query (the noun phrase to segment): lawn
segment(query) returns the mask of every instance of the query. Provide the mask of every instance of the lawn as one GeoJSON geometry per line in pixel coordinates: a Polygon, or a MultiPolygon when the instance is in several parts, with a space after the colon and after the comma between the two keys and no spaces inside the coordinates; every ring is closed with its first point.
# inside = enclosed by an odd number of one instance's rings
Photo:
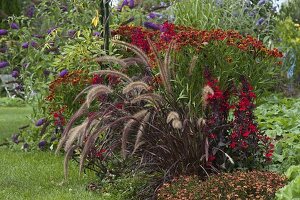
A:
{"type": "MultiPolygon", "coordinates": [[[[13,151],[5,147],[1,147],[0,150],[0,199],[10,200],[27,199],[71,199],[99,199],[99,194],[90,192],[85,189],[85,186],[94,180],[94,175],[84,175],[79,178],[78,171],[78,166],[73,162],[70,167],[70,176],[67,182],[63,183],[63,156],[54,156],[53,152],[40,152],[36,151],[32,152],[13,151]]],[[[18,131],[18,127],[28,124],[29,120],[27,117],[33,109],[30,107],[0,107],[0,141],[8,137],[13,133],[18,131]]]]}
{"type": "Polygon", "coordinates": [[[28,106],[24,107],[1,107],[0,105],[0,142],[9,137],[14,133],[18,132],[19,128],[30,123],[30,119],[26,117],[30,115],[31,111],[32,113],[32,108],[28,106]]]}

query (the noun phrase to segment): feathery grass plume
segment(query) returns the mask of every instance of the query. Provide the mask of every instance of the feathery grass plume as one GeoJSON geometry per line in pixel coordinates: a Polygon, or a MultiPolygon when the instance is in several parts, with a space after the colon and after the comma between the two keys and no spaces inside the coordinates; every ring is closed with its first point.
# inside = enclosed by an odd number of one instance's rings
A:
{"type": "Polygon", "coordinates": [[[133,82],[131,78],[130,78],[126,75],[125,74],[118,71],[112,70],[98,70],[100,71],[96,71],[89,73],[92,74],[97,74],[104,75],[102,74],[106,75],[109,74],[107,75],[111,75],[119,77],[124,80],[128,82],[133,82]]]}
{"type": "Polygon", "coordinates": [[[136,81],[134,82],[133,82],[129,84],[125,87],[123,89],[123,94],[126,94],[135,89],[137,89],[141,91],[144,90],[148,90],[150,88],[149,85],[148,85],[144,82],[140,81],[136,81]]]}
{"type": "Polygon", "coordinates": [[[154,104],[158,109],[163,103],[163,99],[160,95],[152,93],[147,93],[149,94],[143,94],[136,97],[132,100],[131,101],[130,103],[133,104],[137,103],[141,101],[147,101],[154,104]]]}
{"type": "Polygon", "coordinates": [[[74,104],[76,102],[79,97],[89,90],[94,87],[95,87],[100,85],[91,85],[87,87],[80,92],[75,98],[73,102],[74,104]]]}
{"type": "Polygon", "coordinates": [[[155,58],[157,62],[160,73],[160,76],[162,80],[162,82],[165,88],[170,95],[172,92],[171,86],[169,78],[168,73],[166,70],[166,68],[163,63],[161,59],[159,58],[159,54],[157,50],[152,41],[148,38],[147,39],[147,40],[151,48],[154,53],[155,58]]]}
{"type": "Polygon", "coordinates": [[[71,118],[66,126],[62,135],[62,137],[59,142],[55,153],[57,154],[60,150],[66,141],[68,137],[68,134],[73,124],[76,120],[77,119],[83,115],[86,114],[87,110],[87,106],[86,103],[83,103],[81,107],[79,109],[71,118]]]}
{"type": "Polygon", "coordinates": [[[164,65],[163,65],[165,73],[166,73],[166,78],[170,84],[171,75],[170,75],[171,59],[171,55],[173,48],[175,44],[175,40],[172,40],[170,43],[165,55],[164,65]]]}
{"type": "Polygon", "coordinates": [[[98,129],[88,136],[87,141],[86,141],[82,151],[80,155],[79,168],[79,174],[81,174],[83,170],[85,160],[87,155],[91,148],[94,144],[99,134],[99,132],[102,132],[109,128],[108,124],[107,126],[103,126],[98,129]]]}
{"type": "Polygon", "coordinates": [[[68,175],[68,165],[69,161],[71,158],[75,149],[79,146],[77,145],[72,145],[74,146],[70,147],[66,153],[64,160],[64,176],[65,180],[67,179],[68,175]]]}
{"type": "Polygon", "coordinates": [[[69,151],[68,150],[72,145],[75,140],[80,136],[78,135],[82,135],[84,131],[86,124],[87,126],[87,122],[86,119],[83,123],[71,129],[68,133],[68,135],[66,139],[65,146],[65,151],[69,151]]]}
{"type": "Polygon", "coordinates": [[[123,67],[127,67],[127,63],[123,61],[124,60],[118,58],[114,56],[103,56],[99,57],[94,59],[94,60],[99,63],[104,62],[111,62],[121,65],[123,67]]]}
{"type": "Polygon", "coordinates": [[[106,86],[102,85],[97,85],[97,86],[91,89],[88,93],[86,97],[86,101],[87,107],[90,107],[91,102],[94,101],[95,98],[101,95],[112,93],[113,91],[112,89],[106,86]]]}
{"type": "Polygon", "coordinates": [[[194,55],[190,63],[189,72],[189,76],[193,75],[192,74],[194,69],[195,69],[198,57],[199,56],[194,55]]]}
{"type": "Polygon", "coordinates": [[[178,113],[174,111],[173,111],[169,112],[169,113],[167,117],[167,123],[169,123],[174,120],[176,119],[179,120],[180,118],[178,113]]]}
{"type": "Polygon", "coordinates": [[[142,137],[144,132],[145,127],[148,122],[150,118],[151,114],[149,111],[143,119],[138,130],[138,133],[137,134],[135,143],[133,153],[132,151],[132,155],[136,152],[139,147],[144,144],[144,141],[142,141],[142,137]]]}
{"type": "Polygon", "coordinates": [[[180,120],[176,119],[172,120],[172,127],[175,129],[182,129],[182,122],[180,120]]]}
{"type": "Polygon", "coordinates": [[[92,146],[93,146],[97,139],[99,135],[99,133],[103,132],[117,124],[126,120],[132,119],[132,116],[127,116],[119,118],[118,119],[114,121],[109,124],[103,126],[101,123],[98,127],[94,128],[94,131],[91,133],[90,133],[84,146],[80,156],[79,167],[79,174],[80,172],[80,175],[83,170],[84,164],[86,157],[90,150],[92,146]]]}
{"type": "Polygon", "coordinates": [[[112,40],[112,43],[114,43],[125,47],[129,49],[135,53],[136,55],[140,57],[146,66],[151,66],[150,63],[150,61],[148,57],[143,51],[144,50],[142,50],[134,45],[121,41],[117,40],[112,40]]]}
{"type": "Polygon", "coordinates": [[[132,129],[132,126],[138,123],[146,114],[147,116],[148,110],[141,110],[133,115],[133,119],[130,119],[125,125],[122,133],[122,137],[121,141],[122,141],[121,149],[123,158],[126,158],[127,154],[126,152],[128,139],[129,133],[132,129]]]}
{"type": "Polygon", "coordinates": [[[207,100],[209,95],[213,95],[214,93],[213,89],[208,85],[207,85],[203,88],[202,95],[202,100],[203,108],[207,108],[206,107],[208,103],[207,100]]]}
{"type": "Polygon", "coordinates": [[[203,128],[206,124],[206,120],[203,118],[199,118],[197,121],[197,125],[199,129],[203,128]]]}

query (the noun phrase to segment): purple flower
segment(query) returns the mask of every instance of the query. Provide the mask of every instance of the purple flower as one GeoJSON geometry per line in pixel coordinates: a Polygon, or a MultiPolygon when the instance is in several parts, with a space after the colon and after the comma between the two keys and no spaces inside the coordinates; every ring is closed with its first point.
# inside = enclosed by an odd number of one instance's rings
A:
{"type": "Polygon", "coordinates": [[[47,33],[50,34],[55,30],[57,29],[54,27],[51,28],[47,30],[47,33]]]}
{"type": "Polygon", "coordinates": [[[260,0],[257,5],[260,6],[261,6],[266,3],[266,0],[260,0]]]}
{"type": "Polygon", "coordinates": [[[146,17],[149,19],[153,19],[158,16],[157,15],[157,14],[153,12],[149,13],[150,14],[146,17]]]}
{"type": "Polygon", "coordinates": [[[34,41],[31,41],[31,46],[35,48],[39,47],[38,46],[38,43],[34,41]]]}
{"type": "Polygon", "coordinates": [[[61,12],[67,12],[68,10],[66,5],[64,5],[59,8],[63,11],[61,12]]]}
{"type": "Polygon", "coordinates": [[[66,69],[65,69],[61,71],[59,75],[59,77],[63,77],[68,74],[68,70],[66,69]]]}
{"type": "Polygon", "coordinates": [[[9,63],[6,61],[1,61],[0,64],[0,69],[3,68],[7,67],[8,65],[9,67],[9,63]]]}
{"type": "Polygon", "coordinates": [[[1,47],[0,50],[1,53],[5,53],[7,51],[7,47],[1,47]]]}
{"type": "Polygon", "coordinates": [[[57,138],[54,136],[52,136],[50,140],[50,142],[54,142],[57,138]]]}
{"type": "Polygon", "coordinates": [[[12,70],[11,76],[15,78],[17,78],[19,75],[19,71],[15,70],[13,72],[12,70]]]}
{"type": "Polygon", "coordinates": [[[19,29],[19,25],[16,23],[11,23],[10,26],[12,29],[19,29]]]}
{"type": "Polygon", "coordinates": [[[11,141],[17,144],[19,143],[18,137],[20,136],[17,134],[13,134],[11,138],[13,140],[11,141]]]}
{"type": "Polygon", "coordinates": [[[144,22],[144,26],[147,28],[149,28],[155,30],[160,30],[161,26],[157,24],[150,22],[144,22]]]}
{"type": "Polygon", "coordinates": [[[100,37],[100,32],[95,31],[94,33],[93,31],[93,36],[100,37]]]}
{"type": "Polygon", "coordinates": [[[127,5],[129,5],[129,4],[128,0],[124,0],[122,4],[117,10],[121,12],[123,7],[127,5]]]}
{"type": "Polygon", "coordinates": [[[35,126],[40,126],[44,124],[45,122],[45,118],[43,118],[39,119],[36,123],[35,126]]]}
{"type": "Polygon", "coordinates": [[[256,26],[262,25],[263,21],[264,23],[264,18],[260,18],[256,23],[256,26]]]}
{"type": "Polygon", "coordinates": [[[129,0],[129,8],[133,8],[134,6],[134,0],[129,0]]]}
{"type": "Polygon", "coordinates": [[[42,38],[44,38],[44,36],[39,34],[34,34],[33,37],[41,39],[42,38]]]}
{"type": "Polygon", "coordinates": [[[68,31],[68,35],[70,38],[74,38],[76,33],[76,31],[74,30],[70,30],[68,31]]]}
{"type": "Polygon", "coordinates": [[[22,147],[22,149],[27,150],[28,150],[29,146],[29,144],[28,143],[24,143],[22,147]]]}
{"type": "Polygon", "coordinates": [[[0,35],[7,35],[8,33],[8,31],[4,29],[0,29],[0,35]]]}
{"type": "Polygon", "coordinates": [[[45,76],[49,76],[50,72],[49,70],[44,70],[43,73],[45,76]]]}
{"type": "Polygon", "coordinates": [[[22,44],[22,48],[27,49],[29,46],[29,42],[26,42],[22,44]]]}
{"type": "Polygon", "coordinates": [[[28,6],[26,10],[26,14],[25,15],[30,18],[32,18],[34,15],[35,11],[35,7],[32,3],[32,5],[28,6]]]}
{"type": "Polygon", "coordinates": [[[22,85],[19,84],[14,88],[19,91],[23,91],[24,89],[22,85]]]}
{"type": "Polygon", "coordinates": [[[44,140],[43,140],[39,142],[38,146],[41,150],[45,149],[47,142],[44,140]]]}

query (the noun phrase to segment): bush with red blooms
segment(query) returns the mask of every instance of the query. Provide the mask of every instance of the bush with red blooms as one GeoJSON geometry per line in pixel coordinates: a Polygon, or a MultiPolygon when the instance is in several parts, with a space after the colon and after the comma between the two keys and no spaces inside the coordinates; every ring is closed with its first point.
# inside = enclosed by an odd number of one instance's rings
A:
{"type": "Polygon", "coordinates": [[[233,30],[198,30],[193,28],[180,26],[165,22],[159,30],[149,30],[141,27],[129,26],[122,26],[112,32],[112,34],[120,36],[121,40],[131,43],[142,49],[150,57],[152,67],[155,71],[156,64],[153,51],[149,46],[147,39],[148,37],[154,44],[154,45],[161,54],[165,53],[171,41],[175,42],[173,58],[174,63],[180,63],[180,65],[175,65],[174,70],[178,74],[189,74],[189,66],[190,62],[195,55],[198,57],[196,64],[195,74],[198,74],[198,83],[203,79],[199,75],[206,66],[210,66],[211,73],[220,78],[221,86],[225,86],[229,79],[237,82],[241,71],[247,78],[251,77],[250,81],[255,87],[255,91],[267,90],[274,87],[274,81],[281,81],[280,75],[281,65],[280,65],[283,55],[277,48],[269,49],[259,40],[249,35],[245,36],[233,30]]]}
{"type": "Polygon", "coordinates": [[[241,78],[241,85],[239,89],[234,88],[223,92],[218,85],[218,80],[213,78],[209,72],[205,72],[206,83],[203,92],[206,121],[203,129],[206,139],[205,145],[206,151],[207,165],[219,168],[239,168],[256,169],[271,161],[272,154],[274,150],[274,146],[271,142],[271,139],[263,134],[263,132],[259,131],[257,126],[253,112],[255,107],[254,101],[256,97],[252,87],[244,77],[241,78]],[[229,112],[233,113],[233,120],[229,120],[229,112]],[[230,161],[233,165],[227,165],[226,160],[230,161]]]}

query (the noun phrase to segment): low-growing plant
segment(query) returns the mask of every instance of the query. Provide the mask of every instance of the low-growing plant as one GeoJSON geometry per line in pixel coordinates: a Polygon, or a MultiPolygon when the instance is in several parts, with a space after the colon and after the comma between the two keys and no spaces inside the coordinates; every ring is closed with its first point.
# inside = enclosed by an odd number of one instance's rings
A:
{"type": "Polygon", "coordinates": [[[289,167],[289,168],[285,173],[285,174],[290,182],[284,187],[279,190],[276,194],[276,198],[277,200],[281,200],[296,199],[300,197],[300,165],[293,165],[289,167]]]}
{"type": "Polygon", "coordinates": [[[171,183],[165,183],[158,191],[157,198],[160,199],[221,199],[271,199],[275,197],[275,192],[279,189],[285,185],[286,179],[282,176],[273,172],[261,171],[252,171],[246,172],[236,171],[232,173],[224,173],[211,176],[208,180],[204,181],[199,180],[197,177],[188,177],[188,176],[176,178],[171,181],[171,183]]]}

